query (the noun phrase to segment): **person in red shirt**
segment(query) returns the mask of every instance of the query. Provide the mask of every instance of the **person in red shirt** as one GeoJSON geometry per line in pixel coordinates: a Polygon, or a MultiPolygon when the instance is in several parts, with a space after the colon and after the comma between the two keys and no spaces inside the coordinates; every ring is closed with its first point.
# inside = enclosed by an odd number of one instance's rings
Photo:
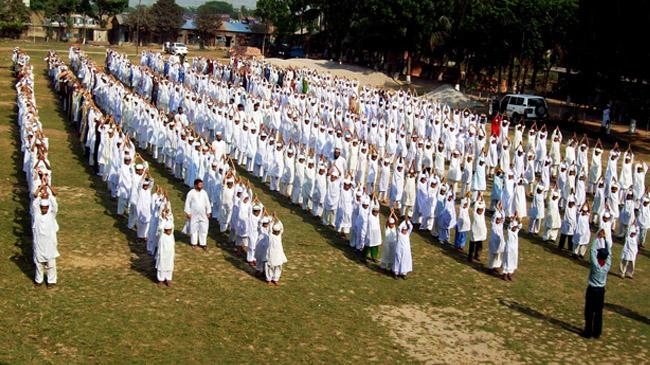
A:
{"type": "Polygon", "coordinates": [[[491,134],[496,136],[499,137],[500,135],[501,123],[503,118],[502,118],[501,114],[497,113],[493,118],[491,122],[491,134]]]}

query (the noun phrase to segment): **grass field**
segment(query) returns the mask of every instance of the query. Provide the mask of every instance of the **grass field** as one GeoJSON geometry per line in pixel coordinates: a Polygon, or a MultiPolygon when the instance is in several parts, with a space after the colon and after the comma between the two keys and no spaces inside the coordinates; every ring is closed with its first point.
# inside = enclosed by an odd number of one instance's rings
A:
{"type": "MultiPolygon", "coordinates": [[[[383,363],[596,363],[650,363],[649,251],[640,251],[634,281],[609,274],[603,335],[600,340],[585,340],[577,335],[583,324],[582,314],[588,267],[521,231],[519,269],[512,284],[486,274],[480,264],[469,265],[459,253],[432,243],[428,235],[413,234],[414,273],[406,280],[395,280],[373,267],[355,262],[345,243],[335,234],[259,184],[254,187],[269,210],[277,211],[285,226],[284,245],[288,257],[280,287],[269,287],[252,276],[251,270],[230,248],[212,224],[207,253],[191,250],[180,230],[183,197],[188,190],[154,163],[153,174],[156,182],[170,192],[177,223],[177,254],[173,288],[161,289],[154,284],[151,262],[141,245],[134,243],[135,235],[115,214],[115,201],[111,201],[105,185],[88,167],[74,132],[68,129],[45,75],[46,45],[20,45],[29,50],[36,75],[36,94],[40,117],[49,140],[54,185],[59,189],[59,289],[33,288],[30,231],[14,108],[15,92],[10,70],[10,46],[4,42],[0,51],[0,175],[0,329],[0,363],[383,363]]],[[[619,266],[620,242],[615,245],[614,267],[619,266]]],[[[92,55],[98,63],[104,61],[100,51],[92,55]]]]}

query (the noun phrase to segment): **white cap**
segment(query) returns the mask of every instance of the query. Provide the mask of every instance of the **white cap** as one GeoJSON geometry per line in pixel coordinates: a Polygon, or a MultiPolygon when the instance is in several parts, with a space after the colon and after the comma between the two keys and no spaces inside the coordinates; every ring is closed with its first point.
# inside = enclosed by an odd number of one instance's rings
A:
{"type": "Polygon", "coordinates": [[[136,164],[135,167],[137,169],[144,169],[144,165],[139,163],[140,164],[136,164]]]}
{"type": "Polygon", "coordinates": [[[391,224],[395,224],[395,219],[392,217],[388,219],[388,223],[391,224]]]}
{"type": "Polygon", "coordinates": [[[46,199],[42,199],[44,200],[41,200],[39,205],[42,207],[49,207],[50,205],[50,201],[46,199]]]}
{"type": "Polygon", "coordinates": [[[276,221],[278,222],[274,223],[272,227],[273,231],[282,231],[283,229],[283,225],[281,221],[276,221]]]}
{"type": "Polygon", "coordinates": [[[163,229],[174,229],[174,226],[173,221],[169,220],[166,220],[164,224],[163,229]]]}

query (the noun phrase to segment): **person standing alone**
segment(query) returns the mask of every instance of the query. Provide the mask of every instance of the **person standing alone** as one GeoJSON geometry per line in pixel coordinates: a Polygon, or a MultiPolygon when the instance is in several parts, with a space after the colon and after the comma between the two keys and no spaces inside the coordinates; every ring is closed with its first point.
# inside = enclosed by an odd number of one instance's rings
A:
{"type": "MultiPolygon", "coordinates": [[[[588,287],[586,293],[585,307],[584,311],[585,319],[585,327],[582,336],[586,338],[599,338],[602,331],[602,314],[604,305],[605,289],[608,272],[611,266],[611,256],[607,248],[598,248],[598,244],[592,244],[591,253],[591,266],[588,281],[588,287]]],[[[604,230],[598,231],[598,237],[604,236],[604,230]]]]}

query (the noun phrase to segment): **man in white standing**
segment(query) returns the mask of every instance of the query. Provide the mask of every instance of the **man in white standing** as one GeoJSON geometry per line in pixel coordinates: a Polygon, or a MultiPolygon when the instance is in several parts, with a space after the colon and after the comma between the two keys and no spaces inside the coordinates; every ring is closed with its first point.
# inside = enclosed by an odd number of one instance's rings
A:
{"type": "Polygon", "coordinates": [[[194,182],[194,188],[188,192],[186,197],[184,211],[188,220],[189,228],[187,231],[191,238],[191,244],[193,248],[197,248],[197,242],[205,250],[207,250],[207,237],[209,225],[209,217],[211,213],[211,204],[208,195],[203,189],[203,181],[197,178],[194,182]]]}
{"type": "Polygon", "coordinates": [[[57,234],[59,227],[56,221],[57,205],[55,199],[50,199],[44,191],[39,198],[34,199],[33,206],[34,215],[32,228],[33,236],[33,258],[36,266],[34,282],[36,286],[42,285],[44,278],[44,266],[46,267],[47,283],[48,288],[54,287],[57,281],[56,259],[59,255],[57,247],[58,243],[57,238],[57,234]]]}

